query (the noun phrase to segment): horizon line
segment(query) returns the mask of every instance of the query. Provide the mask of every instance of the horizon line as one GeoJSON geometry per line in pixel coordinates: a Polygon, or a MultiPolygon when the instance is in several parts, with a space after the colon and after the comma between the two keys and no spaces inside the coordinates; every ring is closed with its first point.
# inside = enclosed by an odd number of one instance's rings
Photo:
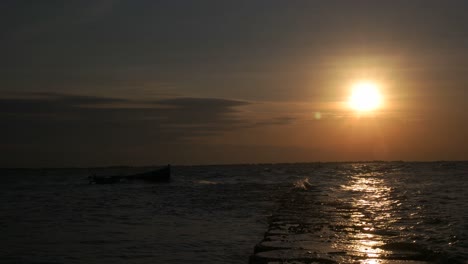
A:
{"type": "Polygon", "coordinates": [[[433,163],[456,162],[468,162],[468,160],[425,160],[427,161],[419,160],[357,160],[355,161],[319,161],[297,162],[271,162],[249,163],[235,163],[201,164],[175,164],[143,165],[120,165],[98,166],[75,166],[53,167],[0,167],[0,170],[36,170],[59,169],[94,169],[117,168],[131,168],[160,167],[168,165],[179,167],[214,166],[232,166],[251,165],[249,166],[258,165],[273,165],[312,164],[316,164],[349,163],[433,163]]]}

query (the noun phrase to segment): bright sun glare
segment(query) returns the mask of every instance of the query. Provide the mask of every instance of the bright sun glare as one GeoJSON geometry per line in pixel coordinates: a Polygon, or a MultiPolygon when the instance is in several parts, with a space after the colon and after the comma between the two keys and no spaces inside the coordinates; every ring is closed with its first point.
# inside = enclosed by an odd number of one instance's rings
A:
{"type": "Polygon", "coordinates": [[[352,89],[352,93],[349,99],[349,104],[352,109],[363,112],[371,111],[377,109],[381,105],[382,97],[380,93],[376,84],[371,82],[360,82],[353,85],[352,89]]]}

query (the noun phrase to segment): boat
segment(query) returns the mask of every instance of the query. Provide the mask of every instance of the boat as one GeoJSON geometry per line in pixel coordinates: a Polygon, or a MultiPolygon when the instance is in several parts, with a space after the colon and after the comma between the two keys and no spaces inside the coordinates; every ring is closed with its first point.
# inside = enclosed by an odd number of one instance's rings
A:
{"type": "Polygon", "coordinates": [[[169,182],[171,177],[171,167],[172,166],[168,165],[164,167],[157,170],[125,176],[99,176],[93,175],[88,177],[90,184],[111,184],[118,183],[124,181],[134,181],[157,182],[169,182]]]}

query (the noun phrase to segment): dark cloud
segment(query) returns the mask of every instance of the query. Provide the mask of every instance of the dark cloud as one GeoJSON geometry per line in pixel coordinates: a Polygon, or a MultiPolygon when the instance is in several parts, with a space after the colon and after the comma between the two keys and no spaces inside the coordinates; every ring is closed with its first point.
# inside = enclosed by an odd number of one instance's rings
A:
{"type": "Polygon", "coordinates": [[[0,133],[2,144],[10,146],[11,150],[38,153],[55,150],[63,155],[67,155],[71,152],[96,152],[107,153],[125,150],[129,148],[142,148],[148,151],[161,145],[190,140],[196,137],[211,135],[241,127],[246,121],[237,116],[237,107],[249,104],[247,102],[231,100],[210,98],[176,98],[151,101],[137,101],[101,97],[62,95],[58,94],[26,94],[24,98],[6,98],[0,99],[0,121],[3,127],[0,133]]]}
{"type": "Polygon", "coordinates": [[[252,102],[213,98],[199,98],[187,97],[167,98],[156,100],[135,100],[92,96],[70,95],[54,93],[17,93],[13,96],[0,98],[0,120],[2,127],[0,134],[0,142],[6,149],[2,166],[22,166],[26,164],[69,164],[73,165],[106,164],[124,163],[133,164],[151,163],[151,160],[162,161],[165,157],[181,155],[194,144],[198,146],[203,145],[201,139],[206,139],[224,132],[263,126],[282,125],[290,123],[294,120],[285,116],[256,122],[251,113],[241,111],[240,107],[252,105],[252,102]],[[131,161],[136,157],[141,157],[141,161],[131,161]]]}
{"type": "Polygon", "coordinates": [[[0,99],[0,106],[1,118],[5,121],[20,120],[26,124],[35,123],[39,117],[42,122],[50,124],[66,124],[73,121],[74,126],[96,125],[101,128],[106,129],[105,125],[113,124],[122,127],[138,125],[150,126],[159,132],[163,131],[167,128],[174,129],[174,125],[192,127],[193,133],[198,133],[197,129],[208,129],[216,131],[224,127],[230,127],[242,122],[236,115],[236,107],[250,104],[244,101],[210,98],[175,98],[150,101],[139,101],[124,99],[88,96],[65,95],[53,93],[30,93],[21,98],[6,98],[0,99]]]}

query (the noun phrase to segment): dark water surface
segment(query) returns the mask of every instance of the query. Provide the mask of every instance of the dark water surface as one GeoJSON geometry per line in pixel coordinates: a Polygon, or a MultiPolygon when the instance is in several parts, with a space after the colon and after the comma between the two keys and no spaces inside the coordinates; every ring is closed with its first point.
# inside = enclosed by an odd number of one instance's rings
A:
{"type": "MultiPolygon", "coordinates": [[[[439,263],[465,263],[468,259],[468,163],[408,163],[396,162],[392,163],[353,163],[285,164],[173,167],[173,182],[164,184],[125,183],[109,185],[89,185],[87,181],[88,171],[79,169],[40,170],[1,170],[2,182],[0,186],[0,232],[2,239],[0,250],[0,263],[246,263],[256,244],[264,239],[264,234],[271,226],[272,217],[291,208],[293,214],[299,203],[310,206],[316,212],[308,218],[313,222],[323,222],[320,228],[307,231],[309,236],[316,236],[319,243],[344,252],[365,252],[355,263],[386,263],[379,261],[389,252],[396,252],[406,248],[418,250],[427,256],[423,261],[439,263]],[[300,193],[303,200],[293,200],[300,193]]],[[[100,173],[128,174],[141,171],[145,168],[102,169],[100,173]]]]}

